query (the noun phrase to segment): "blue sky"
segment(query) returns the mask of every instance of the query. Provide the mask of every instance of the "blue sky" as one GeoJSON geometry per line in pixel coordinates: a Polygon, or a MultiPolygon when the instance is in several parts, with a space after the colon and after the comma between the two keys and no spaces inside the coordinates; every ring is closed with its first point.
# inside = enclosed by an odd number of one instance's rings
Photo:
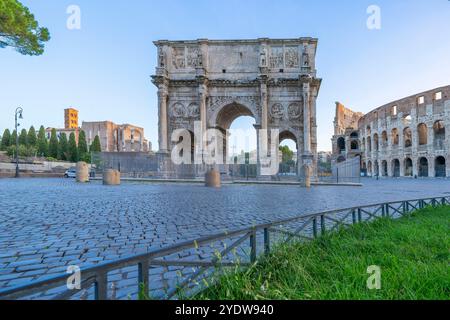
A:
{"type": "MultiPolygon", "coordinates": [[[[152,41],[159,39],[236,39],[266,37],[283,38],[310,36],[319,38],[317,61],[318,76],[324,79],[317,103],[319,150],[331,150],[335,101],[339,101],[352,108],[364,112],[393,100],[450,83],[450,0],[416,0],[266,1],[257,0],[243,1],[213,1],[209,0],[161,1],[138,0],[120,1],[93,0],[51,1],[23,0],[43,26],[48,27],[52,37],[43,56],[35,57],[22,56],[11,49],[0,49],[0,115],[0,130],[13,127],[13,114],[16,106],[25,108],[23,126],[28,128],[30,124],[63,127],[63,109],[72,106],[80,110],[80,119],[85,121],[106,120],[143,126],[155,150],[157,146],[157,100],[155,87],[151,84],[150,77],[155,71],[156,51],[152,41]],[[367,8],[371,3],[381,7],[381,30],[370,30],[366,28],[367,8]],[[73,3],[81,8],[81,30],[68,30],[66,9],[73,3]]],[[[245,126],[246,120],[237,121],[234,127],[245,126]]]]}

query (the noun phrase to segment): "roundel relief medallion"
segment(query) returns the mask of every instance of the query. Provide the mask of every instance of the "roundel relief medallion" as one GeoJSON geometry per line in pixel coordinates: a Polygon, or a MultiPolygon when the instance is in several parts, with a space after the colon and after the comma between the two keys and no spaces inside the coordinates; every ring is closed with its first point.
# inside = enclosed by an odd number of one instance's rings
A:
{"type": "Polygon", "coordinates": [[[173,117],[178,118],[184,118],[186,115],[186,111],[184,105],[180,103],[175,103],[172,107],[172,113],[173,117]]]}
{"type": "Polygon", "coordinates": [[[278,103],[272,105],[270,112],[272,118],[275,119],[282,119],[284,115],[284,108],[282,104],[278,103]]]}
{"type": "Polygon", "coordinates": [[[293,103],[289,105],[288,110],[289,119],[292,120],[296,120],[300,118],[302,114],[301,106],[300,103],[293,103]]]}

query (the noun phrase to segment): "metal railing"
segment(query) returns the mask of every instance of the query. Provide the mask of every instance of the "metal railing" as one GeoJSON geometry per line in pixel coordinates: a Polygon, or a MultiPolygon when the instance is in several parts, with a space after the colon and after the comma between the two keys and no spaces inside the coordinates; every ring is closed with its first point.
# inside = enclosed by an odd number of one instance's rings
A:
{"type": "Polygon", "coordinates": [[[241,266],[247,266],[255,262],[259,256],[269,253],[274,243],[288,242],[293,239],[310,240],[339,228],[362,222],[370,221],[380,217],[398,218],[420,209],[430,206],[450,205],[450,195],[432,198],[398,201],[374,204],[303,215],[233,231],[220,233],[181,243],[165,248],[107,263],[100,264],[81,270],[82,281],[80,290],[69,290],[66,286],[68,274],[49,278],[26,285],[0,290],[0,299],[94,299],[98,300],[115,299],[120,288],[120,282],[108,281],[109,273],[131,267],[137,267],[137,278],[132,287],[134,294],[137,298],[153,297],[149,287],[159,276],[167,280],[166,273],[178,269],[179,273],[176,278],[177,283],[167,287],[163,295],[158,298],[173,299],[202,289],[201,279],[207,279],[213,271],[222,268],[241,266]],[[159,274],[149,272],[153,268],[161,268],[166,271],[159,274]],[[244,249],[242,253],[236,254],[237,249],[244,249]]]}

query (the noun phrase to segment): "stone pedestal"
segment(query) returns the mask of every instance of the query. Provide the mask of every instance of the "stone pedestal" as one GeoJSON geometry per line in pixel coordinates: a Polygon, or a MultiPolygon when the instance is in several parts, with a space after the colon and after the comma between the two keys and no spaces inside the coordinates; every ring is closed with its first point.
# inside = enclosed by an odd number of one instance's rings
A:
{"type": "Polygon", "coordinates": [[[304,168],[304,185],[306,188],[310,188],[311,186],[311,169],[309,165],[305,165],[304,168]]]}
{"type": "Polygon", "coordinates": [[[82,183],[89,182],[89,168],[86,162],[78,162],[76,166],[76,181],[82,183]]]}
{"type": "Polygon", "coordinates": [[[216,169],[210,169],[212,170],[208,170],[205,175],[205,186],[207,187],[220,188],[221,186],[221,179],[220,172],[216,169]]]}
{"type": "Polygon", "coordinates": [[[106,185],[120,185],[120,173],[118,170],[108,169],[104,171],[103,176],[103,184],[106,185]]]}

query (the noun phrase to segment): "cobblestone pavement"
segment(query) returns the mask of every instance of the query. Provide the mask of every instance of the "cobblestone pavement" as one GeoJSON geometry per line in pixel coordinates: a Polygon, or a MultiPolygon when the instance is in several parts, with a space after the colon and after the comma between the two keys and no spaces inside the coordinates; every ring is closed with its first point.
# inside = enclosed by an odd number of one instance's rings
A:
{"type": "MultiPolygon", "coordinates": [[[[172,244],[206,235],[303,214],[358,205],[445,195],[450,193],[450,180],[430,179],[405,179],[381,180],[363,179],[364,187],[314,187],[310,190],[295,186],[235,185],[224,186],[220,189],[209,189],[199,185],[171,184],[149,184],[125,183],[117,187],[107,187],[98,182],[82,185],[76,184],[73,180],[55,179],[0,179],[0,288],[21,285],[53,275],[63,274],[69,264],[84,267],[167,246],[172,244]]],[[[111,276],[125,281],[135,282],[137,271],[132,269],[111,276]]]]}

